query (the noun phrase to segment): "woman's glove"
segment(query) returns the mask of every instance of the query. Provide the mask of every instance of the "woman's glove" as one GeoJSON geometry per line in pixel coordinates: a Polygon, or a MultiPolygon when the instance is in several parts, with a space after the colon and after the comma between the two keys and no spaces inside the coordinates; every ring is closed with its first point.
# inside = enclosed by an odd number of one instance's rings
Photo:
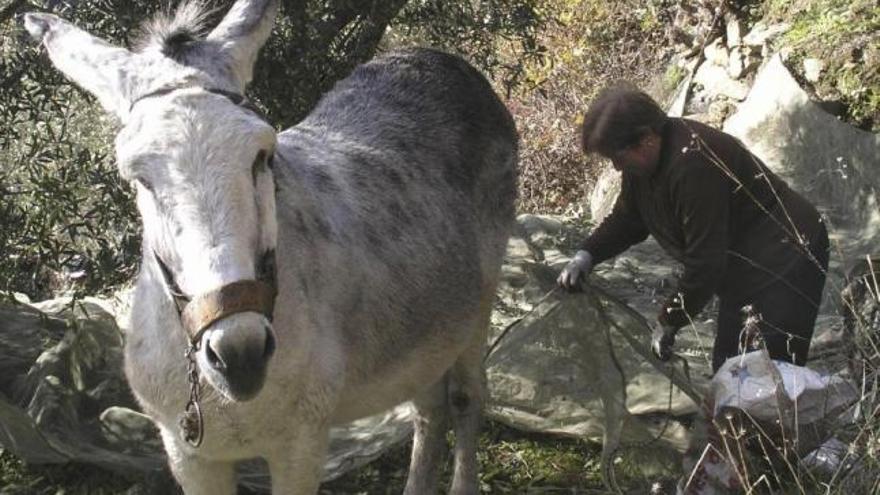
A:
{"type": "Polygon", "coordinates": [[[557,280],[559,286],[569,291],[576,291],[580,290],[580,280],[588,275],[593,270],[593,264],[592,255],[588,252],[584,250],[579,250],[572,259],[561,272],[557,280]]]}

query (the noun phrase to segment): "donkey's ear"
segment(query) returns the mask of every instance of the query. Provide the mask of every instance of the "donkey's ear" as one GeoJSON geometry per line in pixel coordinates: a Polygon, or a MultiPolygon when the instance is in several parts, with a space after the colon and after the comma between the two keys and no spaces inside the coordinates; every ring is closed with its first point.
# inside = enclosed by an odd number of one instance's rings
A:
{"type": "Polygon", "coordinates": [[[103,108],[123,120],[129,114],[131,79],[133,60],[133,54],[126,49],[114,46],[81,30],[54,15],[42,13],[29,13],[24,16],[25,28],[35,40],[42,43],[46,48],[53,64],[72,81],[97,97],[103,108]]]}
{"type": "Polygon", "coordinates": [[[237,0],[220,24],[208,35],[207,39],[218,44],[222,53],[228,57],[231,71],[235,76],[241,91],[251,80],[254,65],[259,51],[268,37],[273,27],[278,7],[278,0],[237,0]]]}

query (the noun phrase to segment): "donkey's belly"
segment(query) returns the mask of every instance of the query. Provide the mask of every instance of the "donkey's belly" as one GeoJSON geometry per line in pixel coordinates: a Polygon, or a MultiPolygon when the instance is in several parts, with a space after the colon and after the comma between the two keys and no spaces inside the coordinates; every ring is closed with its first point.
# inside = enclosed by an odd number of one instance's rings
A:
{"type": "Polygon", "coordinates": [[[399,376],[391,377],[384,381],[372,381],[362,384],[355,389],[345,389],[332,420],[332,424],[339,424],[348,422],[385,411],[416,396],[441,379],[446,370],[451,364],[451,362],[445,366],[426,367],[406,369],[399,376]]]}
{"type": "Polygon", "coordinates": [[[387,361],[387,365],[374,367],[367,372],[358,372],[350,373],[346,384],[341,393],[332,420],[335,425],[385,411],[422,393],[442,378],[466,348],[473,342],[477,342],[474,328],[467,328],[455,333],[451,342],[445,339],[442,345],[431,343],[408,349],[395,349],[395,356],[387,361]]]}

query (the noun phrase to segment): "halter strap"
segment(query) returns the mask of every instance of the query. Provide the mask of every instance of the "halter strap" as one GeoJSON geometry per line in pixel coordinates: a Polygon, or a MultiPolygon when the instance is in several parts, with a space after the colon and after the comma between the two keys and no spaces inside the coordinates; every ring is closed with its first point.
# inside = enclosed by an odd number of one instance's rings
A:
{"type": "Polygon", "coordinates": [[[271,322],[273,317],[276,289],[269,284],[258,280],[241,280],[223,286],[216,290],[196,296],[187,304],[180,315],[182,324],[188,335],[191,343],[198,345],[203,332],[212,324],[226,317],[243,312],[254,312],[262,314],[271,322]]]}
{"type": "Polygon", "coordinates": [[[243,95],[239,93],[218,88],[203,87],[197,86],[167,86],[149,92],[138,97],[131,103],[129,111],[130,113],[136,104],[146,99],[166,95],[178,90],[189,89],[201,89],[206,92],[226,97],[233,103],[254,113],[263,120],[267,120],[261,110],[243,95]]]}
{"type": "Polygon", "coordinates": [[[271,322],[273,318],[275,299],[277,294],[276,273],[274,258],[274,251],[270,251],[265,255],[260,269],[255,280],[241,280],[229,283],[211,291],[193,296],[185,295],[177,284],[173,274],[157,252],[153,251],[153,256],[159,266],[163,281],[170,293],[182,325],[192,345],[197,346],[205,330],[212,324],[228,316],[243,312],[254,312],[262,314],[271,322]]]}

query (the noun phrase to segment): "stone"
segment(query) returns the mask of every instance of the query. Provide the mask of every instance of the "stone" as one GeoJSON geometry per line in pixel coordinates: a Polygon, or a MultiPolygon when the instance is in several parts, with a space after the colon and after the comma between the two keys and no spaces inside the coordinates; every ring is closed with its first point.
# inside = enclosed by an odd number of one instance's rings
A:
{"type": "Polygon", "coordinates": [[[708,119],[707,123],[719,129],[727,117],[734,109],[734,105],[730,101],[725,98],[718,98],[710,103],[708,110],[708,119]]]}
{"type": "MultiPolygon", "coordinates": [[[[755,154],[799,192],[816,205],[826,218],[830,236],[835,239],[832,272],[836,263],[846,263],[876,250],[880,237],[880,176],[876,165],[880,150],[880,135],[864,131],[839,120],[814,103],[789,72],[779,56],[775,54],[758,73],[748,98],[724,125],[724,130],[737,137],[755,154]]],[[[827,287],[835,287],[830,281],[827,287]]]]}
{"type": "Polygon", "coordinates": [[[745,73],[747,58],[740,47],[733,47],[730,52],[727,68],[728,75],[734,79],[740,79],[745,73]]]}
{"type": "Polygon", "coordinates": [[[721,38],[716,38],[703,49],[706,60],[716,65],[723,67],[727,66],[729,55],[727,50],[723,43],[721,38]]]}
{"type": "Polygon", "coordinates": [[[760,47],[765,45],[774,38],[786,32],[790,29],[790,25],[787,23],[782,23],[770,25],[769,26],[762,22],[758,22],[753,27],[750,32],[743,37],[742,42],[746,45],[760,47]]]}
{"type": "Polygon", "coordinates": [[[820,60],[815,58],[807,58],[803,60],[804,78],[811,83],[817,83],[821,75],[821,74],[825,67],[824,63],[820,60]]]}
{"type": "Polygon", "coordinates": [[[744,74],[749,74],[753,72],[761,65],[764,59],[758,55],[760,54],[750,49],[745,49],[744,68],[744,74]]]}
{"type": "Polygon", "coordinates": [[[734,17],[727,21],[726,30],[726,43],[727,47],[732,49],[741,45],[742,43],[742,24],[740,20],[734,17]]]}
{"type": "Polygon", "coordinates": [[[731,79],[727,72],[726,66],[722,67],[709,63],[703,63],[696,72],[694,81],[702,86],[707,93],[715,96],[722,95],[738,101],[744,100],[748,93],[748,87],[741,82],[731,79]]]}
{"type": "Polygon", "coordinates": [[[544,215],[530,214],[522,214],[517,217],[518,224],[530,235],[535,235],[546,234],[553,235],[557,234],[562,230],[563,226],[561,221],[554,217],[544,215]]]}
{"type": "Polygon", "coordinates": [[[607,166],[601,171],[594,187],[591,193],[590,204],[591,219],[597,226],[611,211],[615,201],[620,191],[621,181],[620,173],[613,169],[613,167],[607,166]]]}
{"type": "Polygon", "coordinates": [[[683,116],[686,115],[698,114],[707,112],[710,104],[714,97],[714,95],[709,94],[706,89],[699,85],[694,85],[694,88],[690,97],[687,102],[683,116]]]}

